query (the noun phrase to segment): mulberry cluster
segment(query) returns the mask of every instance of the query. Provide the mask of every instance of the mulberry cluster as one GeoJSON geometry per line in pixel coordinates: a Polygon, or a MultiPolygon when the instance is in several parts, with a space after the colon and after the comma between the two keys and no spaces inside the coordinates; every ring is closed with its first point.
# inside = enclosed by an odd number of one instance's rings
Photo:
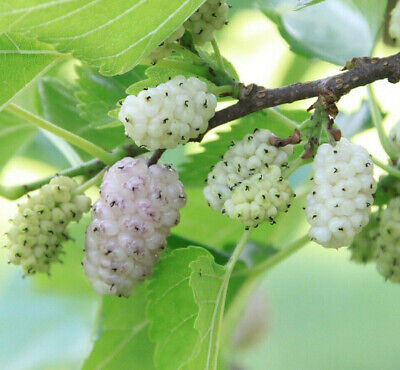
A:
{"type": "Polygon", "coordinates": [[[208,127],[208,121],[214,116],[217,103],[215,95],[207,92],[207,84],[194,77],[186,78],[182,76],[178,76],[156,87],[141,91],[137,96],[129,95],[122,104],[118,118],[124,123],[126,134],[134,140],[137,145],[142,146],[150,150],[174,148],[179,144],[184,144],[205,132],[208,127]]]}
{"type": "Polygon", "coordinates": [[[209,41],[213,40],[213,32],[222,28],[227,22],[229,7],[225,0],[208,0],[184,23],[184,27],[192,34],[195,43],[201,45],[209,41]]]}
{"type": "Polygon", "coordinates": [[[376,212],[371,214],[370,219],[368,223],[355,237],[350,247],[351,256],[351,260],[360,263],[366,263],[374,260],[375,259],[379,243],[380,229],[379,231],[380,213],[376,212]]]}
{"type": "Polygon", "coordinates": [[[356,234],[368,223],[376,185],[373,175],[373,163],[368,153],[363,147],[351,143],[343,137],[334,147],[329,144],[324,144],[319,147],[313,163],[314,175],[314,186],[312,192],[308,195],[306,210],[308,220],[311,225],[309,233],[310,238],[325,247],[336,248],[351,244],[356,234]]]}
{"type": "Polygon", "coordinates": [[[85,256],[83,264],[85,271],[91,282],[94,289],[101,294],[128,296],[132,294],[135,286],[152,274],[154,265],[158,260],[160,254],[166,247],[166,238],[170,232],[170,228],[179,223],[179,209],[186,204],[186,197],[181,183],[176,172],[168,167],[159,165],[147,166],[147,162],[143,159],[136,159],[127,157],[113,165],[105,175],[101,187],[100,198],[94,205],[92,211],[93,222],[88,227],[86,231],[85,256]]]}
{"type": "Polygon", "coordinates": [[[254,227],[267,220],[274,223],[279,211],[286,211],[290,206],[290,200],[293,194],[288,182],[282,177],[281,166],[287,166],[288,159],[294,150],[291,145],[280,148],[270,145],[268,140],[273,134],[268,130],[257,130],[251,135],[246,135],[243,140],[232,144],[231,148],[227,151],[220,162],[216,164],[208,176],[207,185],[204,190],[205,197],[212,208],[242,222],[247,227],[254,227]]]}
{"type": "Polygon", "coordinates": [[[172,52],[171,44],[176,41],[180,39],[183,35],[186,29],[182,26],[179,28],[164,41],[160,44],[158,46],[147,58],[150,62],[150,63],[155,64],[161,59],[170,56],[172,52]]]}
{"type": "Polygon", "coordinates": [[[392,128],[389,135],[389,138],[393,144],[395,148],[399,153],[400,151],[400,122],[393,126],[392,128]]]}
{"type": "Polygon", "coordinates": [[[91,202],[87,196],[73,194],[74,189],[79,185],[74,180],[68,177],[59,176],[54,178],[35,193],[26,197],[23,202],[18,205],[18,212],[11,221],[12,225],[7,235],[8,239],[6,246],[9,250],[9,258],[11,263],[21,265],[25,274],[33,274],[37,272],[49,272],[50,264],[59,260],[62,249],[61,243],[68,238],[66,230],[70,222],[79,221],[83,213],[89,211],[91,202]]]}
{"type": "Polygon", "coordinates": [[[380,224],[380,228],[379,247],[378,247],[376,263],[378,272],[386,278],[394,282],[400,282],[400,198],[393,198],[388,204],[386,209],[382,212],[380,224]]]}
{"type": "Polygon", "coordinates": [[[397,2],[397,4],[391,13],[391,19],[389,28],[389,32],[392,38],[400,42],[400,2],[397,2]]]}

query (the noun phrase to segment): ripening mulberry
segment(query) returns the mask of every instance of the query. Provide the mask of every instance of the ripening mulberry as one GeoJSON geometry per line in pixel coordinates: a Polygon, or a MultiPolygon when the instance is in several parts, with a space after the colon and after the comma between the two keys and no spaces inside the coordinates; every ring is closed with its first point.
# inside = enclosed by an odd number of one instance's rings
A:
{"type": "Polygon", "coordinates": [[[334,147],[329,144],[324,144],[319,147],[313,163],[314,175],[314,186],[312,192],[308,195],[306,208],[307,218],[311,226],[309,234],[312,240],[326,247],[333,248],[350,245],[358,232],[368,223],[373,202],[373,195],[376,189],[376,185],[373,175],[373,163],[368,153],[363,147],[351,143],[343,137],[334,147]]]}
{"type": "Polygon", "coordinates": [[[175,42],[180,39],[183,35],[185,31],[185,27],[181,26],[164,41],[158,45],[158,47],[152,51],[152,53],[146,58],[150,63],[155,64],[161,59],[170,56],[172,52],[171,43],[175,42]]]}
{"type": "Polygon", "coordinates": [[[383,210],[380,222],[380,235],[376,261],[378,272],[386,278],[394,282],[400,282],[400,198],[392,198],[388,204],[386,209],[383,210]]]}
{"type": "Polygon", "coordinates": [[[78,185],[74,180],[68,177],[60,176],[54,178],[40,189],[31,195],[27,195],[23,202],[18,205],[18,212],[11,221],[12,225],[7,235],[8,239],[6,246],[9,250],[10,263],[21,265],[25,274],[33,274],[37,272],[49,272],[51,262],[58,262],[62,251],[62,242],[67,239],[66,229],[70,222],[79,221],[83,213],[89,211],[91,202],[87,196],[72,193],[78,185]]]}
{"type": "Polygon", "coordinates": [[[178,178],[177,172],[170,168],[156,164],[149,167],[145,159],[127,157],[113,165],[104,176],[99,199],[92,208],[92,222],[86,230],[84,269],[91,282],[94,289],[101,294],[128,296],[132,294],[136,285],[140,284],[144,279],[152,274],[153,268],[161,253],[166,247],[166,239],[170,232],[170,228],[179,223],[179,210],[186,204],[186,198],[182,184],[178,178]]]}
{"type": "Polygon", "coordinates": [[[350,247],[351,256],[351,260],[360,263],[366,263],[375,260],[376,255],[379,242],[380,229],[379,231],[380,213],[376,212],[371,214],[370,219],[368,223],[355,237],[350,247]]]}
{"type": "Polygon", "coordinates": [[[152,88],[141,91],[137,96],[129,95],[122,104],[118,118],[124,123],[126,134],[133,139],[138,146],[142,146],[150,150],[174,148],[179,144],[185,144],[191,139],[196,138],[207,130],[209,120],[214,116],[217,103],[215,95],[207,92],[207,84],[194,77],[186,78],[182,76],[177,76],[169,81],[152,88]]]}
{"type": "Polygon", "coordinates": [[[265,221],[275,222],[275,219],[281,211],[286,211],[290,206],[293,191],[291,189],[288,181],[283,179],[281,171],[279,167],[272,165],[269,168],[263,169],[259,173],[252,175],[233,189],[229,197],[224,204],[224,208],[227,214],[230,218],[239,220],[245,225],[249,227],[254,227],[265,221]]]}
{"type": "Polygon", "coordinates": [[[245,136],[243,140],[232,144],[230,149],[225,154],[222,160],[214,166],[207,179],[207,185],[204,190],[205,197],[212,208],[242,222],[245,226],[254,227],[267,220],[274,223],[279,212],[287,210],[290,206],[290,200],[293,194],[288,182],[282,175],[280,166],[287,166],[288,160],[294,149],[291,145],[281,148],[277,148],[268,143],[272,133],[268,130],[256,130],[253,134],[245,136]]]}
{"type": "Polygon", "coordinates": [[[220,30],[227,22],[229,7],[225,0],[208,0],[184,23],[184,27],[192,34],[194,42],[200,45],[204,44],[206,42],[213,40],[214,36],[213,35],[214,30],[220,30]]]}
{"type": "Polygon", "coordinates": [[[391,17],[389,29],[390,36],[394,39],[399,43],[400,41],[400,2],[398,2],[394,9],[393,9],[391,13],[391,17]]]}

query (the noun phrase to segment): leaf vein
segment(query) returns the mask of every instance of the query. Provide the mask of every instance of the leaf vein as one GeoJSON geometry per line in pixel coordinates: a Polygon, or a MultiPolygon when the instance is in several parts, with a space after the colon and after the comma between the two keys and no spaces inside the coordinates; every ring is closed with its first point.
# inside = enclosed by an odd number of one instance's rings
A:
{"type": "Polygon", "coordinates": [[[131,333],[118,344],[115,348],[100,364],[96,366],[96,369],[101,369],[105,367],[117,354],[118,353],[123,350],[123,349],[136,334],[137,334],[149,324],[149,321],[144,321],[144,322],[132,328],[131,333]]]}
{"type": "Polygon", "coordinates": [[[120,14],[118,16],[111,19],[95,28],[88,31],[84,33],[78,35],[65,37],[52,38],[48,38],[47,40],[52,41],[57,41],[70,40],[74,41],[77,39],[85,37],[100,30],[117,21],[134,10],[136,8],[148,0],[140,0],[139,2],[135,4],[131,7],[120,14]]]}
{"type": "Polygon", "coordinates": [[[141,42],[152,36],[155,33],[162,27],[177,13],[185,6],[187,5],[187,3],[191,0],[186,0],[183,4],[172,13],[161,23],[152,31],[147,34],[131,45],[117,53],[112,55],[95,58],[89,58],[87,59],[93,62],[112,58],[118,57],[124,54],[131,49],[141,42]]]}

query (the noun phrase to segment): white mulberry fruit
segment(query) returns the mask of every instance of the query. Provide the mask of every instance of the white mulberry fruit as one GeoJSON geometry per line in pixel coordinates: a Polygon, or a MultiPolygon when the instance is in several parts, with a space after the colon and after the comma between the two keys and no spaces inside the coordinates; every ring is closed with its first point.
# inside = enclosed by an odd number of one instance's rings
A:
{"type": "Polygon", "coordinates": [[[184,27],[192,34],[194,42],[200,45],[204,44],[206,42],[213,40],[213,32],[222,28],[227,22],[229,7],[225,0],[208,0],[184,23],[184,27]]]}
{"type": "Polygon", "coordinates": [[[268,143],[272,133],[268,130],[256,130],[253,134],[245,136],[243,140],[232,144],[231,148],[224,155],[222,161],[218,162],[209,174],[207,180],[207,185],[204,190],[205,197],[212,208],[242,222],[245,226],[254,227],[267,220],[274,223],[279,211],[287,210],[290,206],[290,200],[293,193],[287,181],[282,176],[280,166],[286,166],[293,149],[291,145],[281,148],[277,148],[268,143]]]}
{"type": "Polygon", "coordinates": [[[376,185],[373,175],[373,163],[368,153],[363,147],[351,143],[343,137],[334,147],[329,144],[324,144],[319,147],[313,163],[314,175],[314,186],[312,192],[308,195],[306,208],[307,218],[311,226],[309,234],[312,240],[326,247],[333,248],[350,245],[358,232],[368,223],[376,185]]]}
{"type": "Polygon", "coordinates": [[[207,92],[207,84],[194,77],[186,78],[182,76],[178,76],[156,87],[141,91],[137,96],[129,95],[122,104],[119,114],[119,119],[124,123],[126,134],[133,139],[138,146],[142,146],[150,150],[175,148],[179,144],[185,144],[191,139],[196,138],[207,130],[209,120],[214,116],[217,103],[216,96],[207,92]]]}
{"type": "Polygon", "coordinates": [[[263,169],[242,182],[231,191],[230,198],[223,204],[227,214],[230,218],[239,220],[245,225],[249,227],[255,227],[268,219],[273,224],[280,211],[286,211],[290,206],[290,201],[293,193],[287,180],[283,179],[281,171],[279,167],[273,165],[266,169],[263,169]]]}
{"type": "Polygon", "coordinates": [[[127,157],[113,165],[104,176],[99,199],[94,205],[92,211],[92,223],[88,227],[86,232],[84,269],[91,282],[94,289],[101,294],[128,296],[132,294],[136,285],[152,274],[154,265],[158,260],[160,254],[166,247],[166,238],[170,232],[170,228],[179,223],[179,209],[185,205],[186,199],[182,184],[178,178],[177,172],[168,167],[156,164],[149,167],[145,159],[136,159],[127,157]]]}
{"type": "Polygon", "coordinates": [[[181,26],[164,41],[157,46],[146,59],[147,60],[152,64],[156,64],[160,59],[170,56],[172,52],[171,43],[175,42],[180,39],[183,35],[185,31],[185,27],[181,26]]]}
{"type": "Polygon", "coordinates": [[[24,273],[31,274],[38,272],[49,272],[51,263],[58,262],[62,251],[62,242],[68,239],[66,232],[67,227],[71,221],[79,221],[83,213],[90,210],[91,199],[84,195],[73,194],[74,189],[79,185],[70,177],[59,176],[53,178],[50,182],[32,194],[28,194],[22,203],[18,204],[18,212],[11,221],[12,225],[7,235],[8,239],[6,246],[9,250],[9,259],[11,263],[22,266],[24,273]]]}
{"type": "Polygon", "coordinates": [[[397,4],[394,8],[391,13],[391,18],[390,22],[389,29],[390,36],[394,39],[399,43],[400,41],[400,2],[397,2],[397,4]]]}
{"type": "Polygon", "coordinates": [[[383,210],[380,222],[380,232],[379,243],[376,260],[378,272],[386,278],[394,282],[400,282],[400,198],[392,198],[388,204],[386,209],[383,210]]]}
{"type": "Polygon", "coordinates": [[[376,255],[380,237],[379,239],[380,232],[379,227],[380,215],[379,211],[371,214],[370,219],[368,223],[355,237],[352,243],[349,248],[351,253],[351,260],[355,262],[362,263],[367,263],[371,261],[375,260],[376,255]]]}

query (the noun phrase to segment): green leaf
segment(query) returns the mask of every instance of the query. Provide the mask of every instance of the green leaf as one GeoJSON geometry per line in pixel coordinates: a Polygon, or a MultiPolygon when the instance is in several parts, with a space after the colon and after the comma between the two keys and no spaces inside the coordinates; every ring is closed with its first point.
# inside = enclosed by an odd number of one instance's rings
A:
{"type": "Polygon", "coordinates": [[[214,256],[216,262],[220,264],[225,264],[229,259],[230,253],[225,252],[194,241],[177,235],[176,234],[172,234],[167,238],[168,248],[172,250],[183,248],[186,248],[193,245],[196,245],[203,248],[209,252],[214,256]]]}
{"type": "Polygon", "coordinates": [[[146,77],[144,73],[147,67],[143,66],[138,66],[125,74],[112,77],[107,77],[103,76],[93,69],[86,66],[80,66],[76,68],[78,76],[77,83],[80,89],[76,92],[76,96],[79,101],[78,107],[81,112],[81,116],[90,123],[91,127],[101,127],[112,124],[116,120],[108,116],[108,112],[115,107],[118,101],[126,97],[126,89],[133,83],[141,80],[146,77]]]}
{"type": "Polygon", "coordinates": [[[245,0],[247,1],[239,0],[229,0],[228,2],[232,7],[229,13],[231,19],[237,11],[242,11],[244,10],[251,9],[255,8],[256,0],[245,0]]]}
{"type": "MultiPolygon", "coordinates": [[[[33,288],[31,279],[22,279],[20,268],[7,265],[2,259],[1,276],[2,274],[0,299],[2,303],[0,307],[0,314],[3,319],[1,327],[1,341],[0,361],[2,368],[15,369],[81,369],[83,358],[87,356],[90,343],[90,334],[98,308],[98,302],[91,297],[84,295],[64,295],[59,292],[42,291],[38,292],[33,288]]],[[[68,280],[68,272],[64,272],[64,279],[68,280]]]]}
{"type": "Polygon", "coordinates": [[[24,121],[7,112],[3,111],[0,114],[0,168],[4,168],[7,162],[20,150],[23,145],[33,138],[37,131],[36,128],[29,123],[24,121]]]}
{"type": "Polygon", "coordinates": [[[175,370],[190,359],[199,339],[198,333],[194,327],[194,323],[199,311],[199,309],[194,300],[192,289],[189,285],[191,271],[188,265],[200,257],[210,255],[207,251],[197,246],[175,250],[161,260],[157,265],[153,276],[149,284],[149,290],[147,312],[147,317],[150,322],[150,338],[155,344],[154,361],[156,368],[164,370],[175,370]]]}
{"type": "Polygon", "coordinates": [[[107,75],[123,74],[133,68],[142,58],[147,56],[151,51],[172,33],[205,1],[203,0],[115,0],[111,5],[109,0],[97,0],[93,1],[85,0],[64,1],[42,0],[3,0],[0,6],[0,30],[4,32],[16,31],[25,32],[37,37],[44,42],[52,44],[62,53],[71,53],[77,58],[87,62],[91,65],[100,69],[101,73],[107,75]]]}
{"type": "Polygon", "coordinates": [[[399,179],[394,177],[395,176],[388,175],[381,176],[377,185],[377,189],[375,195],[374,201],[374,205],[381,206],[386,204],[393,198],[400,196],[400,186],[399,179]]]}
{"type": "Polygon", "coordinates": [[[283,70],[282,73],[282,77],[276,82],[278,86],[283,86],[299,82],[300,81],[304,81],[307,75],[308,71],[315,70],[321,62],[310,63],[309,59],[303,56],[298,54],[291,53],[286,57],[288,62],[286,66],[282,66],[283,70]]]}
{"type": "Polygon", "coordinates": [[[359,109],[351,114],[346,114],[341,111],[335,120],[335,122],[340,129],[343,137],[350,138],[357,134],[373,127],[374,126],[370,109],[370,106],[367,101],[363,101],[359,109]]]}
{"type": "MultiPolygon", "coordinates": [[[[240,257],[245,264],[248,268],[254,267],[256,264],[269,258],[275,254],[279,251],[276,247],[270,244],[265,245],[254,241],[248,241],[240,257]]],[[[231,244],[228,248],[224,248],[232,252],[235,245],[231,244]]]]}
{"type": "MultiPolygon", "coordinates": [[[[106,130],[99,130],[90,127],[88,122],[81,117],[77,107],[78,101],[75,96],[76,88],[66,82],[62,82],[55,78],[51,77],[44,77],[38,81],[38,89],[40,100],[40,104],[39,111],[44,118],[53,123],[85,138],[106,149],[110,150],[125,141],[123,127],[110,128],[106,130]]],[[[87,159],[88,155],[81,150],[77,150],[81,157],[87,159]]]]}
{"type": "Polygon", "coordinates": [[[317,4],[326,0],[299,0],[299,2],[296,8],[296,10],[299,10],[309,6],[317,4]]]}
{"type": "Polygon", "coordinates": [[[198,353],[184,369],[196,370],[194,369],[203,370],[216,369],[218,357],[218,346],[217,340],[219,336],[219,327],[223,318],[223,312],[221,312],[225,298],[223,286],[226,282],[226,269],[222,266],[216,264],[211,256],[203,256],[194,261],[189,265],[192,272],[190,276],[190,285],[193,290],[195,300],[199,308],[199,313],[194,325],[200,335],[200,342],[197,349],[198,353]]]}
{"type": "Polygon", "coordinates": [[[384,18],[387,1],[365,0],[331,0],[322,2],[311,7],[307,7],[299,11],[294,11],[298,2],[297,0],[259,0],[260,7],[266,15],[277,24],[282,37],[288,42],[293,51],[309,57],[316,57],[335,64],[344,65],[346,61],[358,56],[363,56],[371,54],[384,18]]]}
{"type": "MultiPolygon", "coordinates": [[[[199,54],[203,59],[209,63],[211,67],[215,69],[219,69],[219,61],[217,57],[216,57],[214,53],[208,53],[204,50],[200,48],[198,50],[199,54]]],[[[228,74],[233,78],[239,81],[240,79],[238,74],[233,64],[229,61],[226,58],[222,57],[225,69],[228,74]]]]}
{"type": "Polygon", "coordinates": [[[58,62],[60,58],[52,48],[38,41],[23,37],[20,35],[3,33],[0,37],[0,63],[1,67],[0,72],[0,110],[18,94],[22,92],[27,87],[37,78],[42,75],[58,62]]]}
{"type": "Polygon", "coordinates": [[[209,141],[204,144],[190,144],[189,148],[196,153],[189,157],[190,162],[183,164],[183,168],[180,174],[181,181],[187,186],[203,186],[209,172],[211,166],[216,164],[222,158],[220,158],[229,148],[232,141],[241,140],[247,134],[254,131],[255,128],[264,129],[269,129],[274,132],[277,136],[284,137],[290,135],[291,131],[281,124],[277,125],[273,120],[268,117],[268,111],[263,111],[254,113],[234,122],[231,124],[223,126],[213,131],[219,135],[215,140],[209,141]]]}
{"type": "Polygon", "coordinates": [[[18,151],[18,155],[26,158],[33,159],[38,161],[43,162],[54,167],[58,169],[63,169],[69,167],[71,164],[65,157],[62,153],[46,135],[46,134],[39,130],[34,138],[25,145],[18,151]],[[48,153],[52,153],[51,157],[48,153]]]}
{"type": "Polygon", "coordinates": [[[150,370],[154,368],[152,359],[154,350],[154,345],[150,341],[148,335],[149,323],[145,316],[145,310],[147,302],[147,284],[143,284],[137,288],[133,296],[126,300],[116,297],[107,296],[103,297],[103,304],[102,313],[103,319],[99,326],[97,336],[99,336],[95,342],[93,349],[89,357],[84,364],[84,369],[118,369],[122,370],[135,369],[143,369],[150,370]]]}

